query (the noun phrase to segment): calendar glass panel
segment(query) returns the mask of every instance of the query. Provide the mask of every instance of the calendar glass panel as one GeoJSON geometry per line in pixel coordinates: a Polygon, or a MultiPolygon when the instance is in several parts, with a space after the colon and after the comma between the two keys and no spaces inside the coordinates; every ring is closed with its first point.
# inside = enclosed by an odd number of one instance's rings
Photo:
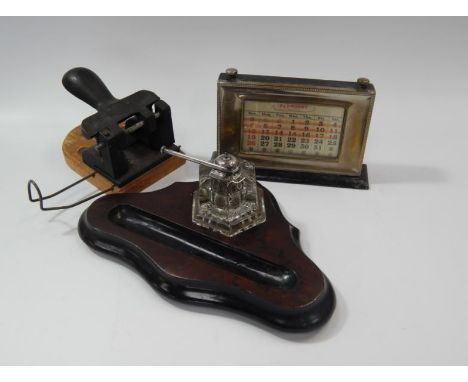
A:
{"type": "Polygon", "coordinates": [[[247,153],[269,155],[299,156],[333,158],[338,158],[342,134],[345,108],[341,106],[317,104],[258,101],[254,100],[244,100],[243,109],[241,139],[241,151],[247,153]]]}

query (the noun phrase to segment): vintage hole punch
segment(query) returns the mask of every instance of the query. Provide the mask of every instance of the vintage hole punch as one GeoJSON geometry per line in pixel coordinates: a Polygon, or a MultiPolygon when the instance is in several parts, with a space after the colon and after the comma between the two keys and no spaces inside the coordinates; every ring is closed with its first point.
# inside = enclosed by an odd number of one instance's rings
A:
{"type": "Polygon", "coordinates": [[[87,68],[73,68],[63,76],[62,83],[69,92],[96,109],[96,113],[84,119],[80,127],[75,128],[68,134],[63,143],[63,152],[67,164],[83,178],[50,195],[44,196],[34,180],[28,181],[28,195],[31,202],[39,202],[41,210],[55,210],[73,207],[105,193],[118,192],[140,191],[182,165],[185,161],[180,158],[170,156],[160,152],[162,145],[176,151],[180,149],[174,143],[174,136],[170,106],[151,91],[142,90],[122,99],[116,99],[97,75],[87,68]],[[44,207],[43,201],[51,198],[86,180],[90,182],[102,191],[67,206],[44,207]],[[38,197],[33,199],[32,186],[36,190],[38,197]]]}
{"type": "Polygon", "coordinates": [[[227,153],[214,154],[211,163],[162,147],[163,153],[200,163],[200,182],[175,183],[164,189],[149,193],[115,194],[103,197],[93,202],[80,218],[79,233],[82,240],[95,250],[123,261],[135,268],[156,289],[165,295],[183,302],[228,308],[244,313],[282,330],[299,331],[311,330],[326,322],[333,312],[335,301],[334,292],[328,280],[320,270],[300,249],[299,231],[284,218],[274,197],[269,191],[256,182],[254,165],[227,153]]]}

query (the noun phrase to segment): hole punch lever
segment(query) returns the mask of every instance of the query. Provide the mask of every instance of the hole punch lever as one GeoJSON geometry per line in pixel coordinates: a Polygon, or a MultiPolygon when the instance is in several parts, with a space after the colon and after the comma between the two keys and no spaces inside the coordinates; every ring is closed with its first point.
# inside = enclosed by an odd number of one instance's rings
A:
{"type": "Polygon", "coordinates": [[[29,180],[27,186],[28,193],[28,197],[31,202],[39,202],[39,206],[42,211],[59,210],[72,208],[83,203],[113,190],[116,185],[113,185],[107,189],[94,194],[86,198],[80,200],[72,204],[52,207],[44,207],[43,201],[54,197],[90,178],[95,176],[97,172],[93,172],[77,181],[47,196],[43,196],[41,191],[37,183],[33,180],[29,180]],[[32,187],[34,187],[38,196],[37,198],[32,198],[32,187]]]}

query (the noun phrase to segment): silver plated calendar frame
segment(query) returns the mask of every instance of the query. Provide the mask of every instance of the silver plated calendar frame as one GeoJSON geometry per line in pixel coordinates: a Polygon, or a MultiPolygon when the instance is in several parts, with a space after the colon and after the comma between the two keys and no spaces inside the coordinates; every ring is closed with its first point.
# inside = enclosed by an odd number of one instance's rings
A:
{"type": "Polygon", "coordinates": [[[230,69],[221,74],[218,81],[218,133],[217,146],[218,152],[227,152],[253,162],[258,169],[262,169],[292,172],[359,176],[363,169],[363,160],[370,122],[376,93],[373,85],[366,78],[361,78],[354,82],[320,80],[238,74],[235,70],[230,69]],[[266,102],[284,102],[292,105],[297,104],[324,105],[340,105],[345,108],[341,131],[341,139],[339,143],[338,156],[331,158],[306,155],[289,155],[285,152],[272,153],[248,152],[242,149],[242,136],[244,129],[244,105],[247,100],[252,100],[266,102]]]}

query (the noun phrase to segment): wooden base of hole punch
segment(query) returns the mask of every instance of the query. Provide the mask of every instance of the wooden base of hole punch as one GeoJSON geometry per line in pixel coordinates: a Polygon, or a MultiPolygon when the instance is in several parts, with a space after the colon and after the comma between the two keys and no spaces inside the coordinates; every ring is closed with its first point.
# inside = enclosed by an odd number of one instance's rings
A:
{"type": "MultiPolygon", "coordinates": [[[[66,162],[71,169],[83,177],[87,176],[95,171],[84,163],[82,157],[82,150],[96,144],[91,140],[87,139],[82,135],[80,125],[71,130],[66,136],[63,142],[62,147],[63,154],[66,162]]],[[[175,157],[170,157],[158,165],[152,168],[143,174],[121,187],[116,186],[107,193],[135,192],[139,192],[143,190],[181,166],[185,163],[185,160],[175,157]]],[[[112,188],[113,183],[98,173],[86,180],[102,191],[112,188]]]]}

